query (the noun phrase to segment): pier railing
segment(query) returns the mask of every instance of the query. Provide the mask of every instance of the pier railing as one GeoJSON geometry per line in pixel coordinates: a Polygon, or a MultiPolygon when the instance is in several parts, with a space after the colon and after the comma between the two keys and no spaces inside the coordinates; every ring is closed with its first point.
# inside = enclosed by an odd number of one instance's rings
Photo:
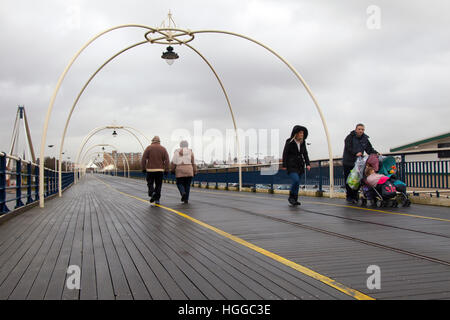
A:
{"type": "MultiPolygon", "coordinates": [[[[395,156],[398,170],[396,177],[406,183],[408,188],[414,189],[431,189],[445,191],[450,191],[450,157],[446,159],[417,161],[405,161],[408,155],[438,154],[443,151],[450,151],[450,148],[442,148],[417,151],[390,153],[382,154],[386,156],[395,156]]],[[[287,190],[291,182],[286,170],[281,167],[281,163],[273,163],[269,164],[242,165],[242,186],[253,190],[260,189],[267,189],[270,193],[277,189],[287,190]]],[[[200,169],[192,181],[192,185],[201,185],[214,188],[225,187],[225,189],[238,187],[239,177],[239,168],[236,165],[222,168],[210,168],[200,169]]],[[[329,159],[311,160],[311,171],[305,171],[300,180],[302,188],[314,189],[320,193],[328,191],[330,183],[329,168],[329,159]]],[[[345,191],[345,185],[342,158],[333,159],[334,167],[334,184],[337,191],[345,191]]],[[[144,178],[144,174],[140,171],[131,171],[129,175],[133,178],[144,178]]],[[[166,181],[175,182],[175,175],[171,173],[166,177],[166,181]]],[[[123,172],[117,172],[117,176],[124,176],[123,172]]]]}
{"type": "MultiPolygon", "coordinates": [[[[33,204],[39,200],[39,164],[37,164],[0,152],[0,215],[27,205],[33,204]]],[[[44,182],[45,197],[52,196],[58,192],[58,175],[54,170],[45,168],[44,173],[45,177],[44,182]]],[[[62,175],[62,188],[64,189],[73,183],[73,172],[64,172],[62,175]]]]}

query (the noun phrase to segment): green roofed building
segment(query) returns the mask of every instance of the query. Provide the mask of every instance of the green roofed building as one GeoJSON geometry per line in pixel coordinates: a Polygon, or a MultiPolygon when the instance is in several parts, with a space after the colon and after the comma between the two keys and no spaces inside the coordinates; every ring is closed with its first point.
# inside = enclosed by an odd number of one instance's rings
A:
{"type": "MultiPolygon", "coordinates": [[[[420,140],[406,144],[402,146],[391,148],[389,152],[417,151],[428,149],[445,148],[450,148],[450,132],[431,137],[420,140]]],[[[448,151],[444,151],[432,154],[408,155],[406,158],[407,161],[423,161],[442,160],[446,160],[450,159],[450,151],[446,150],[448,151]]]]}

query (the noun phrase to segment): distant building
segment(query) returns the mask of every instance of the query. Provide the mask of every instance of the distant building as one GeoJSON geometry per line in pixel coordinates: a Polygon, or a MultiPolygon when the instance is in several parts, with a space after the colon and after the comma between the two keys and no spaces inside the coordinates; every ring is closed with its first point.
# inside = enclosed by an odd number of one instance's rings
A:
{"type": "MultiPolygon", "coordinates": [[[[115,150],[113,150],[112,153],[106,153],[110,156],[103,157],[104,161],[103,160],[105,166],[106,165],[111,163],[111,158],[113,158],[117,164],[119,170],[123,169],[124,163],[125,162],[126,163],[125,157],[127,159],[131,170],[136,170],[140,169],[140,163],[142,155],[142,153],[122,153],[118,152],[115,150]]],[[[125,163],[125,167],[126,169],[126,165],[125,163]]]]}
{"type": "MultiPolygon", "coordinates": [[[[390,149],[390,152],[417,151],[428,149],[445,148],[450,148],[450,132],[442,134],[424,139],[420,140],[401,146],[390,149]]],[[[450,151],[444,151],[432,154],[406,155],[406,161],[427,161],[446,160],[450,159],[450,151]]]]}

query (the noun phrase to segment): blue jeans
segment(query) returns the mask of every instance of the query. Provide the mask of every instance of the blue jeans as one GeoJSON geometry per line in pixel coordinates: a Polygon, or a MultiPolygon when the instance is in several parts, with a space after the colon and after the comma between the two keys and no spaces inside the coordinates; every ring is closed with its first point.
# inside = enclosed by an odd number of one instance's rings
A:
{"type": "Polygon", "coordinates": [[[181,178],[176,178],[176,184],[181,195],[184,193],[186,194],[185,199],[186,200],[190,199],[189,198],[191,181],[192,181],[192,177],[183,177],[181,178]]]}
{"type": "Polygon", "coordinates": [[[290,179],[291,177],[292,183],[290,190],[290,197],[294,197],[296,200],[298,197],[299,188],[300,182],[300,176],[299,174],[295,172],[293,172],[289,173],[289,175],[290,179]]]}

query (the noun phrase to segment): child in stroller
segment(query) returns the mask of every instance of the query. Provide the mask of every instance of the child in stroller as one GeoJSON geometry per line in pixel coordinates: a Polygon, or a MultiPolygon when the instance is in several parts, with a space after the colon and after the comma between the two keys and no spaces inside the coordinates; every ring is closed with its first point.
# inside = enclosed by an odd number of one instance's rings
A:
{"type": "Polygon", "coordinates": [[[366,206],[369,199],[372,207],[396,207],[400,204],[405,207],[410,205],[410,201],[406,191],[406,184],[396,178],[397,169],[395,159],[394,157],[379,157],[371,154],[366,162],[366,167],[364,172],[364,176],[362,180],[362,191],[361,202],[362,206],[366,206]]]}

